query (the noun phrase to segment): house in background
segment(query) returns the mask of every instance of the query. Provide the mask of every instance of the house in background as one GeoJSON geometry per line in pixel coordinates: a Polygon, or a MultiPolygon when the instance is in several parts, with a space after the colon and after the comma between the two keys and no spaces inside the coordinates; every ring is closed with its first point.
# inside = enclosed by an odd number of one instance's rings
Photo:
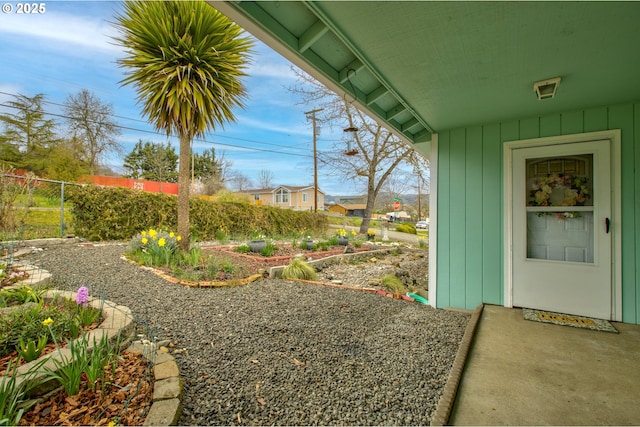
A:
{"type": "Polygon", "coordinates": [[[340,203],[336,203],[328,206],[328,211],[344,216],[363,217],[366,206],[366,204],[354,204],[340,203]]]}
{"type": "MultiPolygon", "coordinates": [[[[258,189],[241,191],[241,193],[248,194],[251,196],[252,203],[265,206],[274,206],[282,208],[298,210],[314,210],[314,186],[286,186],[282,185],[272,188],[258,189]]],[[[324,205],[324,193],[318,189],[317,194],[318,198],[317,205],[319,210],[323,209],[324,205]]]]}
{"type": "Polygon", "coordinates": [[[367,195],[365,194],[366,195],[348,196],[335,196],[334,199],[335,203],[345,205],[362,204],[366,204],[367,199],[367,195]]]}
{"type": "Polygon", "coordinates": [[[640,324],[640,81],[640,30],[640,2],[439,2],[425,1],[383,2],[295,1],[215,1],[210,4],[334,91],[352,100],[363,110],[430,159],[429,302],[436,307],[474,308],[483,303],[514,307],[527,307],[640,324]]]}

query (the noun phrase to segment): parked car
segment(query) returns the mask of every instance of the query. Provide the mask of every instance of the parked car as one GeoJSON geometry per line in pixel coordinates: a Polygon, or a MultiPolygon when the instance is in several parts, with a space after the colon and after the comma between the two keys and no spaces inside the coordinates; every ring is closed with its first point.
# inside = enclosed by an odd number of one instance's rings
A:
{"type": "Polygon", "coordinates": [[[416,229],[428,229],[429,225],[430,224],[426,221],[418,221],[416,224],[416,229]]]}

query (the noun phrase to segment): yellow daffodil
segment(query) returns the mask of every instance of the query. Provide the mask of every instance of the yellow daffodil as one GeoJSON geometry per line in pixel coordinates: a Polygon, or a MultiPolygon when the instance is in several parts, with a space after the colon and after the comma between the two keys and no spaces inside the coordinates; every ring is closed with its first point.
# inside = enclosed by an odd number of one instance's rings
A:
{"type": "Polygon", "coordinates": [[[164,247],[166,243],[165,237],[164,239],[163,237],[158,240],[158,246],[160,247],[164,247]]]}
{"type": "Polygon", "coordinates": [[[145,237],[146,235],[146,231],[142,231],[141,234],[141,236],[145,237]]]}
{"type": "Polygon", "coordinates": [[[116,422],[112,420],[113,421],[111,421],[106,425],[109,427],[114,427],[116,424],[116,422]]]}
{"type": "Polygon", "coordinates": [[[46,319],[42,322],[43,325],[48,327],[50,325],[54,322],[53,321],[50,317],[46,319]]]}
{"type": "Polygon", "coordinates": [[[174,232],[170,232],[169,235],[170,238],[173,238],[175,236],[174,232]]]}
{"type": "Polygon", "coordinates": [[[144,236],[141,240],[142,245],[143,244],[147,244],[148,243],[148,239],[145,237],[144,236]]]}
{"type": "Polygon", "coordinates": [[[182,239],[182,238],[179,234],[176,239],[177,241],[181,241],[182,239]]]}
{"type": "Polygon", "coordinates": [[[153,239],[155,240],[156,234],[157,236],[157,231],[153,229],[149,229],[149,236],[153,239]]]}

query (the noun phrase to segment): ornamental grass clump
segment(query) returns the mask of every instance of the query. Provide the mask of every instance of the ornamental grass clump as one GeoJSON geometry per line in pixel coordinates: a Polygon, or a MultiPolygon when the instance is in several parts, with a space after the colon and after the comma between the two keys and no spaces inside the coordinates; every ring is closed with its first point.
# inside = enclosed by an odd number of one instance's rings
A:
{"type": "Polygon", "coordinates": [[[129,254],[131,258],[140,263],[147,266],[160,266],[171,267],[177,265],[181,259],[181,252],[178,244],[182,240],[181,236],[174,233],[152,228],[141,232],[132,238],[129,248],[129,254]]]}
{"type": "Polygon", "coordinates": [[[286,279],[309,280],[314,280],[317,278],[317,274],[313,266],[303,259],[301,258],[294,258],[289,265],[285,266],[282,271],[282,278],[286,279]]]}
{"type": "Polygon", "coordinates": [[[408,291],[407,288],[401,280],[397,276],[389,274],[382,277],[381,282],[389,291],[395,295],[403,295],[408,291]]]}

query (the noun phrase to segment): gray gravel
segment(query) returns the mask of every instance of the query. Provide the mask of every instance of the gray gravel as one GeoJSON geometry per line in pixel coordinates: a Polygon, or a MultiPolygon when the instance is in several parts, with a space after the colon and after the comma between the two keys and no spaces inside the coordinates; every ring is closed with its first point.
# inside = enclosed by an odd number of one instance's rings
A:
{"type": "Polygon", "coordinates": [[[428,425],[441,395],[470,315],[463,313],[432,309],[420,304],[386,298],[375,294],[269,279],[260,280],[247,286],[212,289],[188,288],[166,282],[153,274],[119,259],[126,247],[123,243],[97,246],[66,246],[49,248],[26,257],[25,261],[51,271],[59,289],[74,290],[87,285],[94,296],[103,293],[107,299],[130,307],[139,323],[148,326],[159,340],[171,340],[184,382],[183,411],[179,424],[187,425],[428,425]]]}

